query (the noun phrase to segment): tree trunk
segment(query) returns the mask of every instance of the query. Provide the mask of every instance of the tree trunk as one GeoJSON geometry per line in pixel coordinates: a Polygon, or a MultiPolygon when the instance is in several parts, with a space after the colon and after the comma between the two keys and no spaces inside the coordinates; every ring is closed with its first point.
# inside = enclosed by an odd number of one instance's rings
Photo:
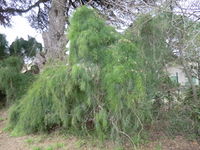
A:
{"type": "Polygon", "coordinates": [[[51,4],[51,8],[49,12],[49,27],[47,32],[44,32],[42,36],[43,36],[45,50],[46,52],[46,61],[52,60],[55,59],[62,59],[64,56],[64,51],[67,43],[67,39],[65,33],[65,29],[66,19],[69,19],[65,17],[66,7],[67,0],[52,0],[51,4]]]}

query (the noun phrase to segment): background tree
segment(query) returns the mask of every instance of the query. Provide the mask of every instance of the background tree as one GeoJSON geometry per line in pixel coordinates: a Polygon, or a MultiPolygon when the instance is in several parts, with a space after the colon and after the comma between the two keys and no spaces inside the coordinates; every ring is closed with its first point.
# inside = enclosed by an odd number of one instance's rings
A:
{"type": "Polygon", "coordinates": [[[7,56],[8,54],[8,43],[6,39],[6,36],[2,34],[0,34],[0,60],[1,60],[7,56]]]}
{"type": "Polygon", "coordinates": [[[12,55],[22,57],[24,59],[28,57],[29,58],[34,57],[36,54],[37,53],[42,51],[42,47],[41,43],[38,43],[35,38],[29,36],[28,39],[29,40],[24,40],[23,38],[17,39],[13,42],[12,43],[9,48],[9,55],[12,55]]]}
{"type": "Polygon", "coordinates": [[[27,59],[30,61],[31,58],[34,57],[37,51],[41,51],[42,47],[42,45],[35,40],[35,39],[31,37],[30,36],[28,40],[21,39],[17,39],[9,46],[8,47],[5,35],[0,34],[1,39],[0,43],[1,43],[0,49],[1,53],[0,58],[0,71],[1,69],[0,76],[0,89],[2,94],[6,96],[6,104],[10,104],[14,102],[14,101],[22,96],[25,92],[30,84],[33,80],[34,79],[33,74],[29,73],[22,74],[22,69],[23,68],[25,64],[25,60],[27,59]]]}

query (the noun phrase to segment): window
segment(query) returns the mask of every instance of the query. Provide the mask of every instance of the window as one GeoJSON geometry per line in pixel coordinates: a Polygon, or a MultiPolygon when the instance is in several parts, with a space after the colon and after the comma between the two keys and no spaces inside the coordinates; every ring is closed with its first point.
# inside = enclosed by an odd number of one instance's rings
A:
{"type": "Polygon", "coordinates": [[[171,76],[170,78],[174,83],[178,83],[178,80],[177,76],[171,76]]]}
{"type": "MultiPolygon", "coordinates": [[[[192,81],[193,85],[198,85],[198,79],[196,77],[192,77],[192,81]]],[[[187,78],[187,82],[185,84],[186,86],[190,86],[190,84],[187,78]]]]}
{"type": "Polygon", "coordinates": [[[192,77],[192,81],[195,86],[196,84],[197,86],[198,82],[196,77],[192,77]]]}
{"type": "Polygon", "coordinates": [[[171,76],[170,78],[174,83],[178,83],[178,73],[177,71],[175,76],[171,76]]]}

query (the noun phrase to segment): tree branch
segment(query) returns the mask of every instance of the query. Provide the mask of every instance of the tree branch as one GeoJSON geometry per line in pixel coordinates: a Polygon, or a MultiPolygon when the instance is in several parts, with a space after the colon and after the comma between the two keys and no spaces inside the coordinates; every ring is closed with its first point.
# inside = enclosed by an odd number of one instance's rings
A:
{"type": "Polygon", "coordinates": [[[44,3],[49,1],[51,0],[40,0],[38,1],[34,4],[30,6],[26,9],[18,9],[10,7],[5,9],[4,10],[1,6],[0,9],[0,13],[8,13],[13,14],[17,13],[20,14],[25,13],[38,6],[39,6],[40,3],[44,3]]]}

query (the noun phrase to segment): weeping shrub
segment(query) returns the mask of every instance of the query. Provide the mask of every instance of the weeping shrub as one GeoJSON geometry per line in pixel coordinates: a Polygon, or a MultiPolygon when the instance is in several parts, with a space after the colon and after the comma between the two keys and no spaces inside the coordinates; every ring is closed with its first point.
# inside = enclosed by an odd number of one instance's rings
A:
{"type": "Polygon", "coordinates": [[[24,97],[20,101],[20,103],[12,107],[9,122],[11,128],[18,132],[32,133],[33,132],[48,131],[56,127],[60,127],[80,134],[91,134],[95,135],[101,139],[122,137],[124,133],[131,136],[138,135],[143,128],[143,124],[148,122],[151,119],[150,104],[146,102],[146,97],[143,80],[142,71],[140,67],[138,51],[137,47],[127,39],[120,36],[113,28],[106,25],[94,11],[85,7],[77,9],[71,20],[71,25],[69,30],[70,50],[69,62],[67,66],[62,62],[48,65],[40,75],[36,82],[32,86],[24,97]]]}
{"type": "Polygon", "coordinates": [[[83,64],[81,65],[74,65],[68,68],[64,64],[60,64],[55,66],[53,65],[46,68],[40,76],[38,80],[34,83],[26,95],[20,100],[20,104],[15,105],[11,108],[10,119],[10,126],[11,128],[16,126],[16,131],[24,131],[25,133],[29,133],[41,131],[48,131],[57,126],[61,126],[67,129],[70,129],[76,131],[87,129],[88,123],[92,118],[92,108],[95,107],[95,86],[94,81],[98,79],[99,70],[97,66],[92,64],[88,65],[83,64]],[[87,69],[90,68],[90,70],[87,69]]]}
{"type": "Polygon", "coordinates": [[[58,89],[61,93],[63,89],[60,89],[60,84],[62,84],[61,79],[59,75],[64,73],[63,72],[67,70],[62,68],[65,68],[63,67],[56,68],[58,67],[54,68],[48,68],[44,71],[40,77],[32,86],[25,96],[21,99],[19,104],[14,105],[11,109],[10,122],[10,126],[15,126],[17,123],[17,130],[23,130],[27,133],[35,132],[39,131],[46,130],[55,124],[59,124],[59,118],[58,111],[56,111],[58,107],[58,102],[56,98],[55,100],[57,93],[58,89]]]}

